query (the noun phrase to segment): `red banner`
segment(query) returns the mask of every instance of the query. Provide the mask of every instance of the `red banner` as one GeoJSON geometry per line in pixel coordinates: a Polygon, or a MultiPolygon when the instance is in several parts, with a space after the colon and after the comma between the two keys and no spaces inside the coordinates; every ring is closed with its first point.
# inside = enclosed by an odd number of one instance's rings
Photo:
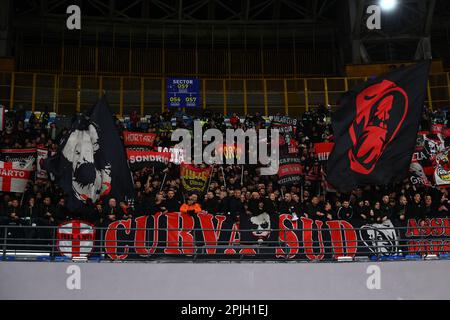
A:
{"type": "Polygon", "coordinates": [[[157,134],[153,133],[148,133],[134,132],[124,131],[123,135],[124,139],[124,142],[125,146],[148,147],[152,147],[157,136],[157,134]]]}
{"type": "Polygon", "coordinates": [[[322,143],[315,143],[314,146],[315,152],[317,155],[319,160],[324,161],[328,160],[328,158],[334,146],[334,143],[326,142],[322,143]]]}

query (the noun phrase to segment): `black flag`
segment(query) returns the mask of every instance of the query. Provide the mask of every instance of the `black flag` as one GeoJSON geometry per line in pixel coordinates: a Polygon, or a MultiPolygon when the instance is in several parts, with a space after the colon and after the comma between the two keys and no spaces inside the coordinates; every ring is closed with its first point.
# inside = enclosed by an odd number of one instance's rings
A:
{"type": "Polygon", "coordinates": [[[385,184],[403,179],[407,176],[415,146],[420,120],[425,98],[430,61],[425,61],[415,65],[399,68],[374,80],[370,80],[358,86],[344,95],[341,101],[340,107],[332,116],[332,124],[336,143],[328,161],[328,181],[340,191],[347,192],[359,186],[385,184]]]}
{"type": "Polygon", "coordinates": [[[119,200],[130,199],[134,197],[133,183],[124,148],[116,128],[105,97],[102,97],[89,112],[77,118],[68,134],[64,139],[57,155],[46,160],[45,168],[55,176],[55,180],[68,196],[68,208],[72,211],[79,209],[90,200],[94,202],[100,199],[113,197],[119,200]]]}

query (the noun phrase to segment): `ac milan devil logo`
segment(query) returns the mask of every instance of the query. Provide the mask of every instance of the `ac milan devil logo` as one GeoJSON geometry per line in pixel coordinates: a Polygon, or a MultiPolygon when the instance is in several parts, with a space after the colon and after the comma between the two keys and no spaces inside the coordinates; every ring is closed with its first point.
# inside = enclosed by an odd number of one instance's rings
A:
{"type": "Polygon", "coordinates": [[[385,80],[381,82],[373,85],[360,92],[356,99],[356,116],[349,130],[349,134],[353,144],[352,148],[348,152],[351,170],[358,173],[366,175],[371,173],[375,168],[377,163],[383,154],[387,147],[397,134],[404,121],[408,111],[408,97],[404,90],[391,81],[385,80]]]}

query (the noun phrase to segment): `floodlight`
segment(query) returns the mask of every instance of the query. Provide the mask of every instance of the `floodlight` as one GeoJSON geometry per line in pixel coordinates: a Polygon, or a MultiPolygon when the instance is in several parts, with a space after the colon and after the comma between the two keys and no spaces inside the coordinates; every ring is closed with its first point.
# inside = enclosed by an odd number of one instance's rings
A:
{"type": "Polygon", "coordinates": [[[389,11],[393,10],[397,6],[398,2],[397,0],[380,0],[380,2],[379,4],[382,10],[389,11]]]}

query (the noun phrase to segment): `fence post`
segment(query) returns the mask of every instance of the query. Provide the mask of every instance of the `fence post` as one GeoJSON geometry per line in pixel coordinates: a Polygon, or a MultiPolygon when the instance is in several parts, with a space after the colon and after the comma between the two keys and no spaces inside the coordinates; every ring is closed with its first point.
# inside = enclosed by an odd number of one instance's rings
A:
{"type": "Polygon", "coordinates": [[[36,100],[36,90],[37,74],[35,73],[33,73],[32,84],[32,112],[36,111],[35,110],[36,100]]]}
{"type": "Polygon", "coordinates": [[[228,115],[227,114],[227,94],[226,79],[223,79],[223,93],[224,97],[223,98],[224,106],[223,110],[224,112],[224,116],[228,115]]]}
{"type": "Polygon", "coordinates": [[[101,98],[103,95],[103,76],[99,76],[99,87],[98,98],[101,98]]]}
{"type": "Polygon", "coordinates": [[[206,80],[204,79],[202,79],[202,109],[205,110],[206,108],[206,80]]]}
{"type": "Polygon", "coordinates": [[[77,96],[76,107],[76,111],[78,114],[81,110],[81,76],[78,76],[77,79],[77,96]]]}
{"type": "Polygon", "coordinates": [[[245,79],[243,79],[243,86],[244,102],[244,115],[246,116],[248,112],[248,105],[247,88],[247,80],[245,79]]]}
{"type": "Polygon", "coordinates": [[[164,76],[161,80],[161,112],[164,112],[165,100],[165,81],[164,76]]]}
{"type": "Polygon", "coordinates": [[[9,110],[13,110],[14,104],[15,86],[15,72],[12,72],[11,76],[10,93],[10,101],[9,110]]]}
{"type": "Polygon", "coordinates": [[[428,104],[431,110],[433,110],[433,104],[432,100],[431,89],[429,81],[427,83],[427,90],[428,104]]]}
{"type": "Polygon", "coordinates": [[[288,116],[289,112],[288,94],[287,87],[287,79],[284,79],[283,81],[284,99],[284,103],[285,115],[288,116]]]}
{"type": "Polygon", "coordinates": [[[328,83],[327,78],[322,79],[324,80],[325,97],[325,103],[327,107],[329,104],[329,98],[328,87],[328,83]]]}
{"type": "Polygon", "coordinates": [[[304,89],[305,103],[305,107],[306,111],[309,111],[309,104],[308,89],[307,80],[305,77],[304,82],[304,89]]]}
{"type": "Polygon", "coordinates": [[[123,102],[124,98],[123,89],[124,84],[123,77],[120,77],[120,92],[119,111],[120,117],[123,117],[124,101],[123,102]]]}
{"type": "Polygon", "coordinates": [[[264,105],[265,115],[267,118],[268,114],[268,105],[267,88],[267,80],[265,79],[263,79],[263,87],[264,101],[264,105]]]}
{"type": "Polygon", "coordinates": [[[141,77],[140,86],[140,111],[141,117],[144,117],[144,99],[145,95],[144,94],[145,86],[145,82],[143,77],[141,77]]]}

